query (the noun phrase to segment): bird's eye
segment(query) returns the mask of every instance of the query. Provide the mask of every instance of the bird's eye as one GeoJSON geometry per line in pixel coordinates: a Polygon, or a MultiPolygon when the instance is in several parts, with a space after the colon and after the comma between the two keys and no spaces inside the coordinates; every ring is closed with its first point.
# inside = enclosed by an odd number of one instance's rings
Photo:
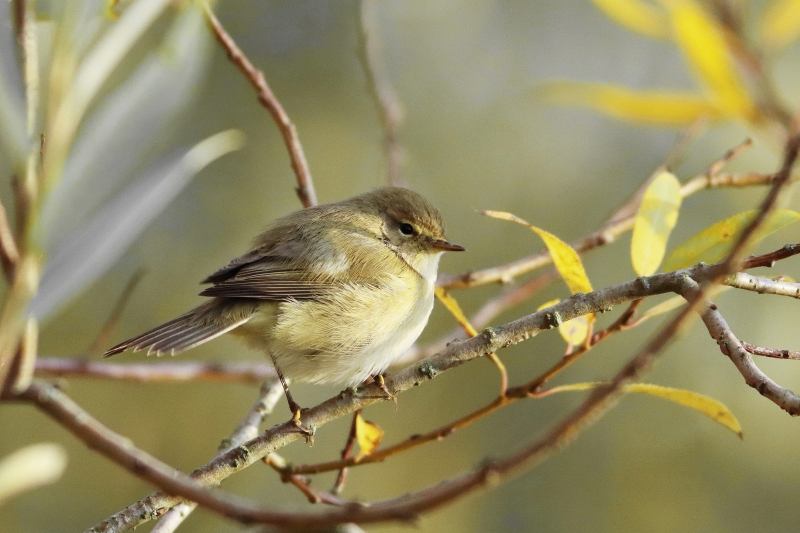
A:
{"type": "Polygon", "coordinates": [[[414,228],[411,224],[407,223],[401,223],[399,227],[399,230],[402,234],[406,236],[410,236],[414,234],[415,233],[414,228]]]}

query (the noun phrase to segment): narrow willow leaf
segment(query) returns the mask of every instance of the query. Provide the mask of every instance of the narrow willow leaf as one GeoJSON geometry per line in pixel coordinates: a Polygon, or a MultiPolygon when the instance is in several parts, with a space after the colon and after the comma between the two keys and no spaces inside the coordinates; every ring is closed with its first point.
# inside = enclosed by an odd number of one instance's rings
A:
{"type": "Polygon", "coordinates": [[[131,178],[143,159],[143,154],[158,145],[159,135],[193,99],[188,96],[194,93],[205,72],[209,57],[210,39],[202,11],[196,4],[188,4],[172,22],[162,44],[145,58],[137,69],[109,95],[87,119],[76,139],[58,184],[46,200],[41,217],[43,248],[48,252],[86,221],[124,183],[131,178]]]}
{"type": "MultiPolygon", "coordinates": [[[[671,271],[689,267],[700,262],[713,263],[725,257],[746,227],[754,220],[759,211],[753,210],[738,214],[716,223],[695,235],[676,248],[667,258],[663,267],[663,271],[671,271]]],[[[793,223],[800,219],[800,214],[790,210],[777,210],[769,214],[752,239],[754,243],[759,241],[768,235],[793,223]]]]}
{"type": "Polygon", "coordinates": [[[631,257],[634,270],[640,276],[650,275],[656,272],[664,257],[667,241],[676,223],[682,199],[680,192],[680,182],[672,173],[664,171],[657,176],[648,186],[643,196],[634,224],[631,247],[631,257]]]}
{"type": "MultiPolygon", "coordinates": [[[[742,430],[738,421],[729,409],[722,403],[707,396],[691,391],[650,384],[635,383],[622,386],[621,391],[625,393],[641,393],[653,395],[693,409],[698,411],[742,437],[742,430]]],[[[602,382],[583,382],[554,387],[547,390],[547,394],[571,391],[581,391],[596,388],[607,384],[602,382]]]]}
{"type": "Polygon", "coordinates": [[[554,264],[572,293],[588,293],[593,290],[577,252],[567,244],[554,235],[544,230],[530,224],[524,220],[510,213],[495,211],[483,211],[482,214],[495,218],[514,222],[526,226],[540,236],[545,243],[553,259],[554,264]]]}
{"type": "Polygon", "coordinates": [[[675,41],[689,61],[696,77],[711,93],[717,106],[723,114],[748,119],[753,117],[756,107],[749,95],[746,87],[737,70],[729,49],[722,29],[718,23],[700,7],[698,3],[692,0],[662,0],[663,4],[667,7],[671,17],[675,41]]]}
{"type": "Polygon", "coordinates": [[[360,413],[357,413],[355,421],[356,437],[360,449],[355,459],[357,461],[373,453],[378,447],[384,435],[384,431],[377,425],[363,419],[360,413]]]}
{"type": "Polygon", "coordinates": [[[610,19],[625,28],[652,38],[665,39],[670,36],[669,20],[665,13],[659,10],[652,5],[639,0],[591,0],[595,5],[610,19]]]}
{"type": "Polygon", "coordinates": [[[720,402],[702,394],[692,391],[650,384],[637,383],[625,385],[622,390],[631,393],[644,393],[659,397],[690,408],[700,412],[742,437],[742,430],[738,421],[730,410],[720,402]]]}
{"type": "Polygon", "coordinates": [[[53,443],[39,443],[27,446],[8,455],[0,460],[0,504],[15,496],[27,491],[54,483],[60,479],[66,467],[67,461],[67,456],[63,447],[53,443]]]}
{"type": "Polygon", "coordinates": [[[219,157],[241,147],[244,135],[234,129],[217,134],[199,143],[195,147],[176,157],[129,185],[90,220],[66,239],[50,256],[43,275],[39,291],[31,305],[30,312],[40,320],[50,315],[70,298],[77,294],[111,267],[138,236],[184,188],[201,169],[219,157]]]}
{"type": "Polygon", "coordinates": [[[546,103],[586,107],[620,120],[654,125],[675,126],[690,124],[702,117],[716,118],[720,114],[715,105],[706,97],[698,94],[664,90],[636,90],[614,84],[587,83],[564,81],[556,81],[546,84],[536,92],[546,103]]]}
{"type": "Polygon", "coordinates": [[[761,16],[758,26],[760,39],[764,46],[772,50],[779,50],[784,48],[800,37],[800,2],[796,0],[774,0],[768,3],[761,16]]]}
{"type": "Polygon", "coordinates": [[[78,121],[99,90],[127,53],[144,33],[170,4],[170,0],[139,0],[130,4],[123,15],[104,33],[80,64],[73,84],[70,88],[61,112],[68,114],[73,120],[78,121]]]}
{"type": "Polygon", "coordinates": [[[459,324],[470,336],[474,336],[478,334],[461,309],[455,298],[454,298],[442,288],[436,285],[435,290],[435,295],[454,317],[459,324]]]}

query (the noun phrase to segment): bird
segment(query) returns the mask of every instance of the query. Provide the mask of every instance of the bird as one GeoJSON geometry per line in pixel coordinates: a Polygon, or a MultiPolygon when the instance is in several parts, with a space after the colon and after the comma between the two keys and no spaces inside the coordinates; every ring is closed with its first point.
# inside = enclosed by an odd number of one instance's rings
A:
{"type": "Polygon", "coordinates": [[[208,300],[176,318],[110,348],[104,354],[104,358],[126,351],[147,350],[148,355],[176,355],[229,332],[268,357],[281,381],[293,418],[299,427],[302,409],[289,392],[288,381],[319,384],[332,383],[353,387],[373,376],[387,395],[383,379],[386,369],[416,341],[427,323],[433,306],[435,282],[440,258],[445,251],[465,251],[464,247],[446,240],[443,219],[438,209],[416,192],[401,187],[383,187],[342,201],[301,209],[277,220],[255,239],[250,249],[200,282],[209,285],[199,294],[208,300]]]}

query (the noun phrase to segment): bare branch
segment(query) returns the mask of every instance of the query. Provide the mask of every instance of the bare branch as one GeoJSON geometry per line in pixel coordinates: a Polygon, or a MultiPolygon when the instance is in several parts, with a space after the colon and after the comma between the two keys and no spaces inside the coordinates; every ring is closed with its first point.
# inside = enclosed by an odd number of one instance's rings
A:
{"type": "Polygon", "coordinates": [[[278,126],[288,151],[297,182],[296,192],[303,206],[309,207],[317,204],[316,194],[306,159],[294,125],[268,85],[262,72],[255,68],[219,22],[208,3],[204,3],[204,8],[208,22],[219,43],[227,53],[228,57],[244,75],[256,91],[258,95],[258,99],[269,112],[278,126]]]}
{"type": "Polygon", "coordinates": [[[790,182],[791,172],[797,159],[800,148],[800,133],[796,133],[786,144],[784,161],[781,168],[775,177],[774,182],[759,209],[757,216],[744,230],[723,264],[726,268],[728,274],[737,271],[745,250],[752,242],[759,227],[761,227],[769,213],[776,207],[778,198],[783,190],[790,182]]]}
{"type": "Polygon", "coordinates": [[[378,30],[377,9],[377,3],[373,0],[361,0],[359,7],[359,51],[358,56],[367,80],[367,84],[378,112],[384,132],[384,147],[387,169],[387,180],[390,185],[399,186],[407,185],[403,176],[404,152],[399,139],[399,130],[403,120],[402,108],[380,59],[381,43],[378,30]]]}
{"type": "MultiPolygon", "coordinates": [[[[262,384],[258,399],[237,426],[230,438],[226,439],[220,444],[217,455],[228,452],[249,440],[257,436],[261,423],[272,413],[276,404],[283,395],[283,389],[276,376],[262,384]]],[[[197,505],[192,502],[182,502],[169,510],[151,531],[151,533],[172,533],[193,511],[197,505]]]]}
{"type": "Polygon", "coordinates": [[[757,355],[774,358],[783,359],[800,360],[800,352],[785,350],[780,350],[756,346],[740,340],[740,342],[743,348],[748,352],[752,354],[757,355]]]}
{"type": "Polygon", "coordinates": [[[87,354],[91,357],[99,356],[104,352],[104,348],[116,327],[125,308],[136,287],[141,280],[144,274],[144,269],[139,269],[131,277],[121,293],[110,314],[106,322],[95,340],[87,350],[87,354]]]}
{"type": "Polygon", "coordinates": [[[80,358],[71,358],[41,357],[36,361],[35,373],[39,376],[103,378],[124,380],[138,382],[171,382],[204,381],[258,383],[276,377],[274,369],[265,362],[218,363],[186,362],[139,364],[121,364],[102,362],[95,362],[80,358]]]}
{"type": "MultiPolygon", "coordinates": [[[[440,274],[436,283],[447,290],[493,283],[505,283],[520,275],[552,263],[550,253],[544,252],[514,261],[508,264],[481,270],[452,275],[440,274]]],[[[596,247],[615,242],[619,236],[632,229],[639,200],[639,192],[629,201],[612,215],[603,227],[570,244],[579,253],[584,253],[596,247]]],[[[777,175],[746,174],[742,175],[725,175],[711,172],[720,167],[714,162],[706,172],[687,181],[681,188],[681,196],[685,198],[703,189],[721,187],[734,187],[773,184],[777,175]]],[[[725,154],[720,160],[728,161],[732,154],[737,154],[745,144],[725,154]]],[[[650,179],[663,169],[659,167],[650,179]]]]}
{"type": "Polygon", "coordinates": [[[755,364],[746,350],[730,329],[727,323],[715,307],[711,304],[701,316],[711,337],[717,342],[723,354],[727,355],[737,368],[747,384],[758,391],[761,395],[770,400],[791,415],[795,416],[800,415],[800,398],[791,391],[780,386],[763,373],[755,364]]]}
{"type": "Polygon", "coordinates": [[[726,277],[723,282],[726,285],[737,288],[756,292],[760,294],[772,294],[792,297],[800,299],[800,283],[789,282],[778,279],[771,279],[754,276],[740,272],[726,277]]]}
{"type": "MultiPolygon", "coordinates": [[[[496,328],[492,328],[466,341],[454,342],[443,351],[405,369],[388,381],[389,388],[398,393],[426,381],[443,372],[488,353],[525,340],[555,326],[559,322],[645,296],[670,292],[682,292],[687,280],[696,279],[704,281],[718,275],[720,265],[699,265],[685,270],[641,278],[587,294],[577,294],[551,307],[496,328]]],[[[433,498],[424,497],[432,489],[426,489],[418,493],[422,499],[410,498],[407,505],[371,504],[367,507],[351,507],[319,513],[289,513],[260,509],[223,494],[195,489],[195,485],[186,484],[181,476],[162,476],[161,471],[143,467],[141,463],[136,463],[135,474],[220,513],[240,521],[267,523],[278,526],[299,528],[353,521],[359,523],[407,519],[422,509],[433,508],[449,498],[440,499],[439,493],[433,498]]],[[[221,456],[193,473],[192,477],[201,484],[215,485],[228,476],[260,459],[276,449],[302,437],[291,421],[277,426],[233,451],[221,456]]],[[[305,412],[303,418],[304,426],[317,428],[335,419],[384,399],[377,384],[372,383],[355,393],[347,391],[305,412]]],[[[106,532],[123,531],[140,524],[180,501],[180,497],[171,496],[163,492],[156,492],[108,519],[93,530],[106,532]]],[[[482,484],[488,471],[481,469],[470,476],[472,489],[482,484]]],[[[644,366],[637,362],[625,375],[636,375],[644,366]]],[[[550,445],[562,442],[560,434],[542,448],[550,450],[550,445]]],[[[609,388],[594,392],[602,399],[609,395],[609,388]]],[[[464,491],[450,492],[457,484],[448,486],[446,493],[454,497],[464,491]]],[[[112,454],[106,454],[120,464],[129,465],[112,454]]],[[[647,361],[654,355],[651,349],[641,359],[647,361]]],[[[515,467],[524,464],[523,460],[514,462],[515,467]]]]}

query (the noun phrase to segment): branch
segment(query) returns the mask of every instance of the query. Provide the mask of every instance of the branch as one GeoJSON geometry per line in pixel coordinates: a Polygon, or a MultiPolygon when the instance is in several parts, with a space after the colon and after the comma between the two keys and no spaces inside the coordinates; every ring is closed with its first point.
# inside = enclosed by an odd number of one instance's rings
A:
{"type": "Polygon", "coordinates": [[[762,294],[770,294],[786,296],[800,299],[800,283],[789,282],[778,279],[770,279],[754,276],[740,272],[729,276],[724,279],[723,283],[729,286],[762,294]]]}
{"type": "MultiPolygon", "coordinates": [[[[611,306],[643,297],[668,292],[680,292],[688,279],[708,280],[719,274],[719,265],[699,265],[689,269],[641,278],[587,294],[577,294],[553,306],[496,328],[491,328],[471,339],[455,342],[439,353],[401,371],[386,383],[397,394],[429,380],[443,372],[486,354],[523,341],[554,327],[558,323],[589,313],[607,309],[611,306]]],[[[109,457],[137,474],[179,496],[171,496],[165,492],[156,492],[106,520],[91,531],[109,533],[126,530],[152,518],[185,498],[190,499],[219,513],[246,523],[268,523],[279,527],[307,528],[352,521],[362,523],[391,520],[405,520],[416,514],[418,502],[403,506],[371,504],[367,507],[348,507],[320,513],[294,513],[266,510],[227,495],[197,489],[195,483],[186,483],[184,477],[144,467],[140,461],[132,470],[128,461],[107,453],[109,457]]],[[[244,468],[275,450],[302,437],[290,421],[274,427],[257,438],[218,458],[192,473],[192,479],[205,485],[216,485],[223,479],[244,468]]],[[[305,427],[318,428],[335,419],[385,399],[377,384],[370,384],[355,392],[347,391],[303,413],[305,427]]],[[[424,507],[436,506],[436,502],[425,500],[424,507]]],[[[476,475],[480,478],[488,472],[483,470],[476,475]]],[[[106,452],[106,447],[100,446],[101,451],[106,452]]]]}
{"type": "MultiPolygon", "coordinates": [[[[492,283],[505,283],[522,274],[552,263],[550,253],[544,252],[514,261],[508,264],[481,270],[452,275],[440,274],[436,283],[446,289],[464,288],[492,283]]],[[[619,236],[632,229],[634,223],[639,194],[637,194],[608,219],[602,228],[570,244],[579,253],[584,253],[594,248],[616,241],[619,236]]],[[[772,184],[778,179],[777,175],[746,174],[742,175],[724,175],[719,172],[720,165],[716,162],[711,165],[707,171],[685,182],[681,189],[681,196],[684,198],[706,188],[761,185],[772,184]]],[[[725,154],[719,161],[726,161],[739,152],[746,143],[725,154]]],[[[654,175],[662,170],[660,166],[654,175]]]]}
{"type": "Polygon", "coordinates": [[[230,60],[244,75],[257,92],[259,101],[267,109],[278,126],[288,150],[292,167],[296,176],[297,184],[296,192],[303,206],[308,207],[316,205],[317,201],[313,183],[305,156],[294,125],[268,85],[262,72],[255,68],[230,36],[224,29],[214,14],[208,3],[203,4],[208,22],[217,40],[226,52],[230,60]]]}
{"type": "Polygon", "coordinates": [[[203,381],[260,383],[276,376],[274,369],[265,362],[215,363],[192,362],[141,364],[124,364],[90,361],[86,359],[73,358],[39,357],[35,365],[35,373],[40,376],[65,377],[79,377],[117,379],[138,382],[174,382],[203,381]]]}
{"type": "Polygon", "coordinates": [[[774,182],[759,208],[757,216],[744,230],[723,264],[726,270],[726,274],[730,274],[738,270],[744,252],[752,243],[756,235],[756,231],[761,227],[769,214],[777,205],[778,198],[790,181],[791,173],[800,151],[800,132],[789,139],[786,145],[784,160],[781,168],[774,178],[774,182]]]}
{"type": "Polygon", "coordinates": [[[722,353],[728,356],[744,378],[747,384],[758,391],[764,397],[772,401],[782,409],[791,415],[796,416],[800,415],[800,399],[791,391],[780,386],[772,380],[757,367],[748,353],[730,329],[727,323],[714,305],[708,307],[702,315],[702,319],[710,335],[718,344],[722,353]]]}
{"type": "Polygon", "coordinates": [[[756,346],[743,341],[740,341],[741,346],[748,352],[752,354],[757,355],[774,358],[783,359],[800,360],[800,352],[785,350],[779,350],[756,346]]]}
{"type": "Polygon", "coordinates": [[[387,180],[390,185],[399,186],[405,186],[405,180],[403,176],[404,152],[399,139],[398,132],[403,120],[402,108],[398,99],[379,58],[381,48],[381,44],[377,28],[377,4],[372,0],[361,0],[359,7],[359,27],[358,38],[359,50],[358,56],[367,81],[367,86],[373,98],[384,132],[384,149],[387,167],[387,180]]]}
{"type": "MultiPolygon", "coordinates": [[[[257,400],[233,432],[230,438],[226,439],[220,444],[217,455],[228,452],[249,440],[257,436],[261,423],[272,413],[276,404],[283,395],[283,388],[276,376],[263,383],[257,400]]],[[[150,533],[172,533],[193,511],[197,505],[192,502],[182,502],[169,510],[153,529],[150,533]]]]}

